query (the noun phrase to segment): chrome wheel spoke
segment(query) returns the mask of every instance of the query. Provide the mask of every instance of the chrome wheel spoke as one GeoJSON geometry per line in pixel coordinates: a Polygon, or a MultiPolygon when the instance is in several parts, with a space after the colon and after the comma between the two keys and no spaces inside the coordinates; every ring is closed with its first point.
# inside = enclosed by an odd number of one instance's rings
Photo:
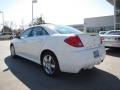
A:
{"type": "Polygon", "coordinates": [[[48,74],[49,72],[49,71],[48,67],[45,67],[45,70],[48,74]]]}
{"type": "Polygon", "coordinates": [[[51,66],[54,70],[55,66],[55,65],[51,64],[51,66]]]}
{"type": "Polygon", "coordinates": [[[43,65],[45,68],[46,64],[45,61],[43,61],[43,65]]]}
{"type": "Polygon", "coordinates": [[[48,70],[51,75],[53,72],[51,68],[52,67],[48,67],[48,70]]]}
{"type": "Polygon", "coordinates": [[[47,63],[48,59],[47,61],[47,57],[44,57],[43,62],[43,66],[46,67],[47,63]]]}
{"type": "Polygon", "coordinates": [[[47,62],[48,61],[46,56],[45,58],[44,56],[44,62],[47,62]]]}

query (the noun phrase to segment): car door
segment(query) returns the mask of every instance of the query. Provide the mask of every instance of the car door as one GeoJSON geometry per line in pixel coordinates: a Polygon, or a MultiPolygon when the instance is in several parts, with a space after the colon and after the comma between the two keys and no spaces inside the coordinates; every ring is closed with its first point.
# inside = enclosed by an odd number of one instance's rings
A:
{"type": "Polygon", "coordinates": [[[31,36],[30,36],[32,29],[33,28],[29,28],[27,29],[19,35],[20,37],[21,38],[17,38],[16,41],[15,45],[16,51],[17,54],[24,57],[28,57],[28,55],[26,51],[28,50],[27,44],[28,46],[27,42],[28,44],[28,40],[30,40],[31,36]]]}
{"type": "Polygon", "coordinates": [[[42,48],[44,45],[48,36],[48,34],[42,27],[38,26],[37,26],[33,28],[31,33],[30,34],[29,38],[27,38],[26,42],[27,46],[26,44],[27,49],[26,47],[27,50],[25,51],[26,53],[29,57],[30,59],[31,57],[31,60],[37,63],[40,63],[40,55],[42,48]]]}

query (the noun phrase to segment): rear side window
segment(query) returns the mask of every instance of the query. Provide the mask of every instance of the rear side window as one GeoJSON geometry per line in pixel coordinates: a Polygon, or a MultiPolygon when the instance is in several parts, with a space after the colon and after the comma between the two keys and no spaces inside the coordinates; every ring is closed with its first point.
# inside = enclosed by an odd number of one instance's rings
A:
{"type": "Polygon", "coordinates": [[[109,35],[120,35],[120,31],[112,31],[110,32],[106,33],[109,35]]]}
{"type": "Polygon", "coordinates": [[[48,33],[41,27],[34,27],[32,32],[31,35],[33,36],[37,36],[48,35],[48,33]]]}

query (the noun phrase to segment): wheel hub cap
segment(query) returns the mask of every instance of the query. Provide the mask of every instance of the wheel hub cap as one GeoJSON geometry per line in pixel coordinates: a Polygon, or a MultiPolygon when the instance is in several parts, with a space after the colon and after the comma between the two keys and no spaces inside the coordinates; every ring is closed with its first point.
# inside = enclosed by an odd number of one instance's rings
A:
{"type": "Polygon", "coordinates": [[[43,61],[43,66],[44,68],[46,73],[49,74],[53,74],[55,69],[55,63],[52,57],[53,56],[47,55],[45,55],[43,61]]]}

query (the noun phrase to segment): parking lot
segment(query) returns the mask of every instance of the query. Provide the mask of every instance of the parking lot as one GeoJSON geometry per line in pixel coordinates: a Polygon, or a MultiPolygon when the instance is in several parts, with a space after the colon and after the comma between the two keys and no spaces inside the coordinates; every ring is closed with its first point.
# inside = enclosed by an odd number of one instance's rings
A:
{"type": "Polygon", "coordinates": [[[74,74],[62,73],[57,77],[55,78],[51,78],[45,75],[40,66],[36,64],[26,60],[27,59],[21,58],[20,57],[15,59],[14,59],[10,57],[9,44],[11,43],[8,41],[0,41],[0,90],[41,90],[120,90],[120,49],[108,49],[106,50],[107,54],[105,60],[101,64],[94,67],[94,69],[90,70],[82,71],[78,74],[74,74]]]}

